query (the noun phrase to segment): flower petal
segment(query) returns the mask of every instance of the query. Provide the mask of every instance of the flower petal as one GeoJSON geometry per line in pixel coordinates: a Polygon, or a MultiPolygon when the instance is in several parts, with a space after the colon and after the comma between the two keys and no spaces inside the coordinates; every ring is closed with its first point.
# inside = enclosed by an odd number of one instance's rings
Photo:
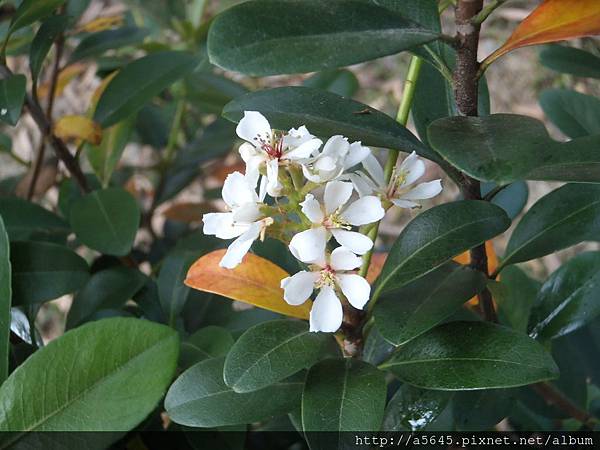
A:
{"type": "Polygon", "coordinates": [[[263,225],[259,222],[255,222],[249,227],[247,231],[230,244],[226,253],[221,260],[219,265],[225,268],[232,269],[240,264],[243,258],[249,250],[253,243],[259,236],[263,225]]]}
{"type": "Polygon", "coordinates": [[[284,159],[291,160],[297,160],[309,158],[319,149],[323,142],[319,139],[312,139],[287,152],[283,155],[284,159]]]}
{"type": "Polygon", "coordinates": [[[224,183],[222,191],[222,197],[226,204],[231,208],[235,208],[248,203],[258,203],[258,196],[254,188],[250,183],[249,179],[239,172],[236,171],[228,175],[224,183]]]}
{"type": "Polygon", "coordinates": [[[342,246],[333,250],[330,257],[330,264],[333,269],[337,271],[353,270],[361,266],[362,262],[362,258],[358,256],[348,249],[342,246]]]}
{"type": "Polygon", "coordinates": [[[303,231],[293,236],[289,245],[290,250],[295,257],[301,261],[307,263],[311,263],[323,260],[327,239],[327,232],[324,226],[303,231]]]}
{"type": "Polygon", "coordinates": [[[262,215],[260,211],[258,203],[247,203],[237,208],[232,211],[234,224],[249,224],[254,222],[258,220],[262,215]]]}
{"type": "Polygon", "coordinates": [[[233,213],[208,213],[203,215],[203,233],[207,235],[214,235],[221,239],[231,239],[239,236],[249,229],[247,225],[234,224],[233,213]]]}
{"type": "Polygon", "coordinates": [[[340,135],[336,135],[329,138],[325,144],[322,151],[321,155],[325,156],[330,156],[336,159],[340,159],[345,157],[349,151],[350,145],[348,142],[347,138],[340,135]]]}
{"type": "Polygon", "coordinates": [[[362,163],[363,166],[367,172],[379,187],[385,187],[384,169],[383,168],[377,159],[373,154],[369,154],[362,163]]]}
{"type": "Polygon", "coordinates": [[[316,200],[312,194],[307,194],[304,201],[300,203],[302,210],[303,214],[313,223],[318,224],[322,223],[324,216],[320,203],[316,200]]]}
{"type": "Polygon", "coordinates": [[[314,289],[314,285],[320,275],[314,272],[300,271],[292,276],[281,280],[281,288],[284,289],[284,298],[287,303],[291,305],[299,305],[305,302],[311,295],[314,289]]]}
{"type": "Polygon", "coordinates": [[[340,302],[333,289],[328,286],[322,287],[313,304],[310,314],[310,331],[315,332],[335,332],[340,328],[343,318],[343,310],[340,302]]]}
{"type": "Polygon", "coordinates": [[[348,201],[352,194],[353,186],[351,182],[335,181],[330,181],[325,185],[324,200],[325,211],[327,215],[331,214],[348,201]]]}
{"type": "Polygon", "coordinates": [[[369,299],[371,288],[366,279],[356,274],[341,274],[337,276],[338,284],[342,291],[342,292],[352,306],[357,309],[362,309],[369,299]]]}
{"type": "Polygon", "coordinates": [[[330,229],[331,232],[338,243],[353,252],[359,255],[362,255],[368,252],[373,246],[373,241],[367,236],[358,232],[343,230],[345,229],[330,229]]]}
{"type": "Polygon", "coordinates": [[[385,211],[382,206],[380,199],[374,196],[366,196],[361,198],[360,198],[352,203],[341,213],[341,217],[346,221],[352,225],[357,226],[368,224],[379,220],[384,217],[385,211]]]}
{"type": "Polygon", "coordinates": [[[348,179],[353,183],[355,189],[359,195],[361,197],[372,194],[376,192],[378,188],[372,180],[367,175],[362,172],[358,172],[354,173],[350,173],[343,176],[348,179]]]}
{"type": "Polygon", "coordinates": [[[399,199],[408,200],[419,200],[428,199],[434,197],[439,194],[442,190],[441,180],[440,179],[429,182],[421,183],[409,191],[399,197],[399,199]]]}
{"type": "Polygon", "coordinates": [[[271,127],[267,119],[260,113],[256,111],[245,111],[244,116],[237,125],[236,130],[237,135],[242,139],[256,146],[260,146],[259,140],[263,140],[269,142],[271,141],[271,127]]]}
{"type": "Polygon", "coordinates": [[[360,163],[366,159],[372,153],[369,147],[362,146],[361,142],[355,142],[350,145],[349,150],[344,162],[344,169],[346,170],[360,163]]]}
{"type": "Polygon", "coordinates": [[[278,178],[279,172],[279,162],[276,158],[272,160],[268,161],[266,166],[267,172],[267,193],[272,197],[278,197],[281,195],[281,191],[283,187],[278,178]]]}
{"type": "Polygon", "coordinates": [[[401,186],[406,186],[410,185],[418,180],[425,172],[425,165],[423,161],[413,152],[403,161],[398,172],[405,177],[401,186]]]}
{"type": "Polygon", "coordinates": [[[396,206],[400,208],[407,209],[411,209],[420,207],[420,205],[419,204],[412,201],[405,200],[399,199],[391,199],[392,203],[396,206]]]}

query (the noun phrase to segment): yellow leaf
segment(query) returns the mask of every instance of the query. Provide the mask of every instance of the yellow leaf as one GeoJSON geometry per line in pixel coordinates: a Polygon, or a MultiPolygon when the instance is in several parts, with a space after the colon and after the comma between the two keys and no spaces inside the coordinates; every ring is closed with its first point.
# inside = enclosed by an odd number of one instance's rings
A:
{"type": "Polygon", "coordinates": [[[521,47],[559,41],[600,34],[600,0],[544,0],[533,12],[522,21],[502,47],[486,58],[482,65],[487,66],[501,56],[513,50],[521,47]]]}
{"type": "Polygon", "coordinates": [[[247,303],[265,309],[288,316],[307,320],[310,312],[310,300],[299,306],[288,305],[283,298],[283,291],[280,287],[280,281],[290,275],[274,263],[250,253],[245,256],[243,262],[234,269],[226,269],[218,266],[226,250],[217,250],[203,256],[196,261],[189,269],[185,283],[189,287],[206,292],[214,293],[225,297],[247,303]]]}
{"type": "Polygon", "coordinates": [[[55,135],[65,141],[78,140],[83,140],[95,145],[99,145],[102,140],[102,130],[100,126],[88,118],[83,116],[73,115],[67,115],[59,119],[54,125],[53,131],[55,135]]]}
{"type": "MultiPolygon", "coordinates": [[[[56,86],[55,95],[58,96],[63,92],[65,88],[69,83],[71,81],[82,73],[87,69],[86,65],[82,63],[77,63],[79,64],[74,64],[67,67],[61,71],[58,77],[56,86]]],[[[39,98],[45,98],[48,96],[50,89],[50,82],[48,81],[38,87],[37,92],[39,98]]]]}
{"type": "Polygon", "coordinates": [[[90,115],[93,115],[100,99],[106,88],[112,79],[118,74],[118,70],[111,73],[103,79],[98,87],[97,87],[92,96],[89,109],[90,115]]]}
{"type": "Polygon", "coordinates": [[[90,33],[102,31],[113,28],[119,27],[123,25],[124,21],[123,15],[111,15],[113,16],[100,17],[84,24],[77,28],[75,32],[83,32],[90,33]]]}

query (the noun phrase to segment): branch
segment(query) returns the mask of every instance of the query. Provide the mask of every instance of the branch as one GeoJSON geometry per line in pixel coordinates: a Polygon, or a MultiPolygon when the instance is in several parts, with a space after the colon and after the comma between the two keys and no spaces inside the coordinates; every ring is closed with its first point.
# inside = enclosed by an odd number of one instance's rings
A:
{"type": "Polygon", "coordinates": [[[472,18],[471,23],[476,24],[474,25],[479,25],[485,21],[494,10],[501,6],[508,0],[492,0],[489,4],[484,7],[477,15],[472,18]]]}

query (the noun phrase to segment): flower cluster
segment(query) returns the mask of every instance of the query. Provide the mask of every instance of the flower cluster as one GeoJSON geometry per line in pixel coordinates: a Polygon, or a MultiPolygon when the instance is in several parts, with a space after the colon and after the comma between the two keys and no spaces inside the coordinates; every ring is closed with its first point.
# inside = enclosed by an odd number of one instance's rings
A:
{"type": "Polygon", "coordinates": [[[307,268],[281,281],[285,301],[292,305],[302,304],[318,291],[310,312],[310,331],[336,332],[342,324],[343,314],[342,300],[346,300],[353,308],[362,309],[370,298],[370,284],[355,272],[362,264],[362,256],[370,251],[374,244],[364,232],[364,226],[380,221],[389,207],[412,208],[420,206],[416,201],[436,196],[442,189],[440,180],[417,183],[424,173],[425,165],[414,153],[408,156],[393,173],[388,183],[385,178],[383,169],[369,148],[339,135],[331,137],[325,142],[314,136],[303,126],[284,132],[273,130],[266,118],[258,112],[246,111],[236,130],[239,137],[245,141],[238,150],[247,167],[244,175],[236,171],[227,177],[223,187],[222,196],[228,212],[204,214],[204,233],[224,239],[234,239],[220,263],[222,267],[232,269],[240,263],[255,241],[269,235],[285,242],[294,256],[307,268]],[[266,201],[268,195],[274,201],[266,201]]]}

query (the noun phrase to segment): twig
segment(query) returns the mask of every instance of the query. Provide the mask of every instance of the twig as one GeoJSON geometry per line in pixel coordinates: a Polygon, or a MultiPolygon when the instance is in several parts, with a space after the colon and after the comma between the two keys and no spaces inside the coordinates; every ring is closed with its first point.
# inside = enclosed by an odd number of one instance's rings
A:
{"type": "Polygon", "coordinates": [[[483,23],[489,16],[492,12],[508,0],[493,0],[488,4],[476,15],[471,19],[471,23],[475,25],[479,25],[483,23]]]}
{"type": "Polygon", "coordinates": [[[532,389],[545,400],[547,404],[555,406],[573,418],[584,424],[587,428],[592,429],[600,423],[598,419],[586,411],[581,409],[565,396],[551,384],[546,382],[531,385],[532,389]]]}

